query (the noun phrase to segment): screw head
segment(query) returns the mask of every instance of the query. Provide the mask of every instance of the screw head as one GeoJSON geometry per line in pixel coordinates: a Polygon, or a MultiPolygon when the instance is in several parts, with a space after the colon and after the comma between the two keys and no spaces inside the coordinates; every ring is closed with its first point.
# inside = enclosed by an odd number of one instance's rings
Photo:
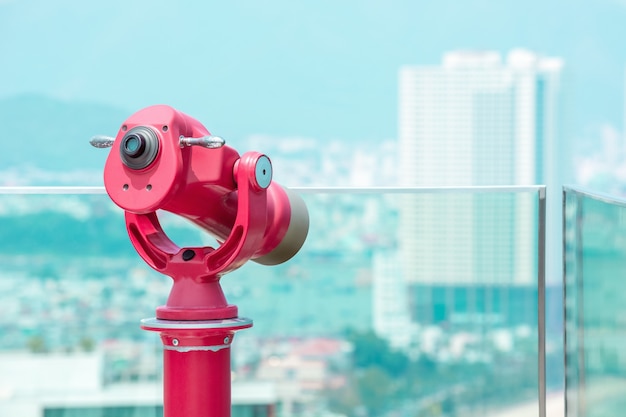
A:
{"type": "Polygon", "coordinates": [[[230,338],[228,336],[224,338],[224,344],[228,344],[230,342],[230,338]]]}
{"type": "Polygon", "coordinates": [[[178,339],[174,339],[173,338],[172,343],[174,346],[178,346],[179,345],[179,341],[178,339]]]}

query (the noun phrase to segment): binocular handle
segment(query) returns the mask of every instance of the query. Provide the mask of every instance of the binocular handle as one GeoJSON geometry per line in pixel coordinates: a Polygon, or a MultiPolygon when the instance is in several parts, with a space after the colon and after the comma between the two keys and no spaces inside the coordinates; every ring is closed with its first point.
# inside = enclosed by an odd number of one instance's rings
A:
{"type": "Polygon", "coordinates": [[[115,138],[109,136],[103,135],[96,135],[91,138],[90,143],[93,147],[100,148],[108,148],[112,146],[115,140],[115,138]]]}
{"type": "Polygon", "coordinates": [[[198,138],[193,138],[181,136],[179,139],[181,148],[188,146],[201,146],[206,148],[213,149],[221,147],[225,144],[225,140],[218,136],[209,135],[198,138]]]}
{"type": "MultiPolygon", "coordinates": [[[[211,135],[198,138],[180,136],[179,141],[180,147],[182,148],[190,146],[199,146],[211,149],[219,148],[225,145],[225,141],[222,137],[211,135]]],[[[95,135],[90,139],[90,143],[93,147],[100,148],[108,148],[112,146],[116,138],[104,135],[95,135]]]]}

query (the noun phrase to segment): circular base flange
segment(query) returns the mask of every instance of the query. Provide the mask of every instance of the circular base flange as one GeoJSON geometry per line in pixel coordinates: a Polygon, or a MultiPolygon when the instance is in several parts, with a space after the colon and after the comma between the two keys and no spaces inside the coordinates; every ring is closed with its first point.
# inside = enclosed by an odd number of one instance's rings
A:
{"type": "Polygon", "coordinates": [[[188,321],[165,320],[154,318],[141,319],[141,328],[145,330],[159,331],[168,330],[200,330],[204,329],[229,330],[238,330],[252,327],[253,322],[250,318],[236,318],[216,320],[188,321]]]}

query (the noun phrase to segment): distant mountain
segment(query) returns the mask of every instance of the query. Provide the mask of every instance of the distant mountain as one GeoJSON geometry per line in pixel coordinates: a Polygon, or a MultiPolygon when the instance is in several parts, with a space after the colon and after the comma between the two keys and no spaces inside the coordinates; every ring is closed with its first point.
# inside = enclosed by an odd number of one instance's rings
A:
{"type": "MultiPolygon", "coordinates": [[[[0,99],[0,186],[64,185],[83,186],[102,185],[102,173],[109,150],[93,148],[89,143],[90,138],[97,134],[114,136],[123,122],[136,110],[127,110],[95,102],[66,101],[35,94],[25,94],[0,99]]],[[[274,180],[286,186],[332,185],[390,185],[395,175],[395,163],[389,162],[395,155],[395,141],[368,140],[363,138],[357,145],[330,140],[322,141],[318,138],[279,136],[255,134],[242,140],[243,146],[227,142],[241,153],[251,150],[268,153],[275,168],[274,180]],[[373,177],[370,167],[375,163],[380,164],[379,169],[373,177]],[[369,157],[376,148],[376,160],[369,157]]]]}
{"type": "MultiPolygon", "coordinates": [[[[67,257],[99,256],[106,257],[138,257],[128,238],[122,211],[110,201],[106,195],[4,195],[0,200],[0,265],[5,257],[29,254],[33,256],[56,256],[60,259],[67,257]]],[[[159,218],[163,228],[172,240],[182,246],[215,245],[214,241],[206,232],[183,219],[167,213],[160,213],[159,218]]]]}
{"type": "Polygon", "coordinates": [[[47,171],[58,171],[101,170],[108,154],[107,150],[93,148],[89,143],[89,139],[96,134],[102,134],[114,136],[122,122],[129,116],[130,112],[102,104],[87,102],[67,102],[39,95],[29,94],[0,99],[0,172],[8,169],[29,167],[47,171]]]}

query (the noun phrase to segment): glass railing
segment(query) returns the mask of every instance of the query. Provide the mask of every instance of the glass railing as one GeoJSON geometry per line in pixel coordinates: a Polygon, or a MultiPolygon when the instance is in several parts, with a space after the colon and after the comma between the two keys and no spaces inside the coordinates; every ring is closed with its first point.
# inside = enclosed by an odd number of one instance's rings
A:
{"type": "Polygon", "coordinates": [[[564,190],[565,305],[566,405],[567,417],[598,417],[622,415],[626,402],[626,358],[624,347],[626,343],[626,303],[624,299],[624,288],[623,273],[626,269],[626,199],[569,187],[564,190]]]}
{"type": "MultiPolygon", "coordinates": [[[[545,188],[529,187],[297,189],[308,205],[311,227],[306,244],[297,256],[285,264],[269,267],[250,262],[221,280],[228,301],[238,306],[240,315],[254,320],[254,327],[237,333],[232,349],[233,417],[273,415],[280,416],[546,416],[546,394],[562,389],[561,327],[545,318],[545,307],[561,301],[560,281],[545,270],[545,188]]],[[[154,316],[154,309],[165,302],[172,280],[151,270],[134,251],[126,233],[123,214],[100,188],[3,188],[0,197],[0,414],[28,417],[109,416],[154,416],[162,414],[162,346],[157,334],[140,330],[139,319],[154,316]]],[[[211,243],[205,234],[175,216],[159,213],[167,234],[181,246],[211,243]]]]}

